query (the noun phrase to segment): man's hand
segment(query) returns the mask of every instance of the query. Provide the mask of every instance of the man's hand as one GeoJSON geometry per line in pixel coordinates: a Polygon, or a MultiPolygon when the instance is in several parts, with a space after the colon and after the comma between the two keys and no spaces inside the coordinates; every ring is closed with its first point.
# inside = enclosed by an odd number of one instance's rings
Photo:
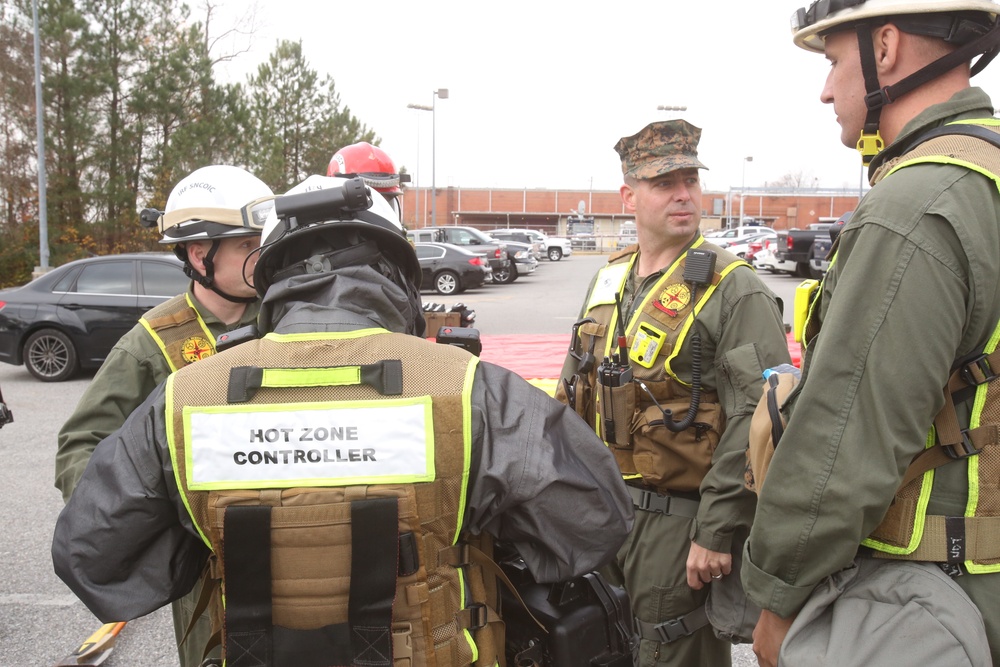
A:
{"type": "Polygon", "coordinates": [[[777,667],[779,652],[782,644],[796,616],[793,615],[787,618],[783,618],[767,610],[762,610],[753,634],[753,650],[758,659],[759,667],[777,667]]]}
{"type": "Polygon", "coordinates": [[[705,584],[729,574],[732,568],[732,554],[712,551],[692,542],[686,564],[688,585],[695,590],[701,590],[705,584]]]}

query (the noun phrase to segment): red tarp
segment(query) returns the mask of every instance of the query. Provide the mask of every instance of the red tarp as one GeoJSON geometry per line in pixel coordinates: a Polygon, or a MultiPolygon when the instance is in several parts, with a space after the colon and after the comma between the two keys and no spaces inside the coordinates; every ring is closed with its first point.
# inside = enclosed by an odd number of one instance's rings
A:
{"type": "MultiPolygon", "coordinates": [[[[565,334],[524,334],[502,335],[482,335],[482,346],[481,359],[504,367],[527,379],[547,379],[558,378],[568,350],[569,332],[565,334]]],[[[800,366],[801,358],[800,347],[790,332],[787,337],[789,350],[794,366],[800,366]]]]}

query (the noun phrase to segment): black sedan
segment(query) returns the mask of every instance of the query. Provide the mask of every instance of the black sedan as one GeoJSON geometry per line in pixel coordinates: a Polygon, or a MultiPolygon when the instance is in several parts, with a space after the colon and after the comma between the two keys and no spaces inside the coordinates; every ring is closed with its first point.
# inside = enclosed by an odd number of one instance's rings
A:
{"type": "Polygon", "coordinates": [[[491,278],[492,272],[489,262],[484,255],[471,252],[455,245],[446,243],[415,243],[414,247],[422,270],[422,289],[432,289],[441,294],[447,295],[459,293],[467,289],[478,287],[491,278]]]}
{"type": "Polygon", "coordinates": [[[144,312],[173,296],[187,290],[188,278],[183,274],[181,262],[171,253],[139,253],[97,257],[74,261],[52,270],[21,287],[0,290],[0,362],[16,365],[25,364],[29,372],[41,381],[56,382],[72,378],[81,368],[90,369],[99,367],[119,338],[133,326],[144,312]]]}

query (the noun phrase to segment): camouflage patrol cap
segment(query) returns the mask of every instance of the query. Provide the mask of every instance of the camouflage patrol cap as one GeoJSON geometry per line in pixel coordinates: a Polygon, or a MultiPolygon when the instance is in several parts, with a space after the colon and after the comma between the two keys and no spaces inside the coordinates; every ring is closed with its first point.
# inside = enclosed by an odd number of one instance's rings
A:
{"type": "Polygon", "coordinates": [[[684,120],[670,120],[651,123],[634,135],[621,138],[614,148],[621,158],[623,174],[638,179],[650,179],[677,170],[689,168],[708,169],[697,158],[697,147],[701,134],[701,129],[692,125],[684,120]]]}

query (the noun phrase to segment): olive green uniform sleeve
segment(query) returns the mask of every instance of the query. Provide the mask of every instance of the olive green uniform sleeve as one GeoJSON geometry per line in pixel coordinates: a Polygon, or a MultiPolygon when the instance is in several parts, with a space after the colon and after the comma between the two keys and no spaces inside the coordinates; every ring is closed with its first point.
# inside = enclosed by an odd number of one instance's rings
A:
{"type": "Polygon", "coordinates": [[[690,538],[701,546],[714,551],[729,552],[736,527],[748,527],[753,517],[755,496],[744,487],[744,473],[750,420],[760,396],[764,369],[790,361],[781,313],[774,295],[751,269],[742,267],[735,270],[723,281],[698,318],[699,326],[708,329],[703,335],[703,364],[712,366],[703,373],[706,385],[715,387],[726,418],[725,428],[713,457],[713,464],[701,485],[701,500],[690,538]]]}
{"type": "MultiPolygon", "coordinates": [[[[65,502],[70,497],[98,443],[121,427],[127,418],[171,372],[170,366],[156,342],[142,324],[136,324],[114,347],[83,394],[77,407],[58,433],[55,466],[55,485],[62,493],[65,502]]],[[[239,322],[227,326],[207,310],[189,290],[188,295],[214,338],[227,331],[254,323],[258,312],[258,304],[249,304],[239,322]]]]}
{"type": "Polygon", "coordinates": [[[85,391],[76,409],[63,426],[58,435],[55,465],[55,483],[62,493],[64,501],[68,500],[83,473],[94,449],[99,442],[120,428],[130,414],[171,372],[169,365],[153,339],[141,324],[137,324],[115,346],[85,391]]]}
{"type": "MultiPolygon", "coordinates": [[[[789,399],[789,423],[772,460],[745,555],[742,578],[748,595],[761,606],[785,617],[797,612],[818,582],[851,563],[860,544],[882,519],[912,457],[922,450],[934,417],[943,404],[943,391],[953,362],[984,344],[996,325],[1000,305],[996,213],[1000,200],[994,182],[963,167],[918,164],[892,175],[868,194],[841,235],[837,258],[824,284],[820,309],[822,330],[807,350],[802,382],[789,399]]],[[[966,489],[945,490],[960,503],[966,489]]]]}

